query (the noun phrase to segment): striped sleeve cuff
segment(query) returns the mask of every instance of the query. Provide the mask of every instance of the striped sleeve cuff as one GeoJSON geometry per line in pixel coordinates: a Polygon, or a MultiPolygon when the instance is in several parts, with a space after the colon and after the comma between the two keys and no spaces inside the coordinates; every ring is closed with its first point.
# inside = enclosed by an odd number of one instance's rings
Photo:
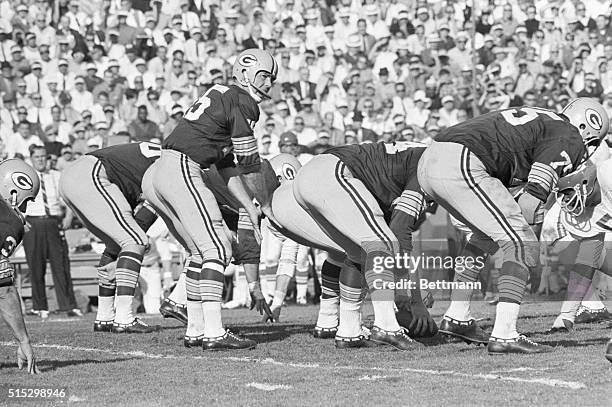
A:
{"type": "Polygon", "coordinates": [[[559,178],[555,170],[549,165],[537,162],[532,165],[531,170],[528,176],[528,182],[537,184],[541,186],[544,190],[548,194],[557,183],[559,178]]]}
{"type": "Polygon", "coordinates": [[[424,198],[422,194],[418,192],[409,190],[405,190],[399,198],[394,202],[396,211],[397,209],[415,218],[418,218],[424,207],[424,198]]]}

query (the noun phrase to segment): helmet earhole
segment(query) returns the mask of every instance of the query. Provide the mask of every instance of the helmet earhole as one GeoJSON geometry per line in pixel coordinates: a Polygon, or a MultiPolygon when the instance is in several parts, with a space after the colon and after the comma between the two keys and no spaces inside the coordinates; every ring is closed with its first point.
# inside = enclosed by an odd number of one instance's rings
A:
{"type": "Polygon", "coordinates": [[[582,122],[579,126],[580,131],[581,130],[585,130],[586,129],[586,125],[583,123],[582,122]]]}

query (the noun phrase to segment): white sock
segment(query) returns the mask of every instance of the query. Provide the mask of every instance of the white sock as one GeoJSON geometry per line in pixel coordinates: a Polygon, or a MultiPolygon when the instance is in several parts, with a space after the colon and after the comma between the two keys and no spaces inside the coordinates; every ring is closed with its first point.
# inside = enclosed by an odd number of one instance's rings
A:
{"type": "Polygon", "coordinates": [[[113,321],[115,318],[115,309],[114,305],[115,301],[115,297],[99,296],[98,299],[98,306],[96,319],[100,321],[113,321]]]}
{"type": "Polygon", "coordinates": [[[562,320],[568,320],[573,323],[575,320],[576,314],[581,304],[581,301],[569,301],[567,300],[562,303],[561,311],[553,325],[555,327],[564,327],[562,320]]]}
{"type": "Polygon", "coordinates": [[[384,330],[391,331],[397,331],[401,329],[399,325],[395,316],[395,305],[393,301],[384,300],[382,301],[374,301],[373,299],[372,304],[374,311],[374,325],[384,330]]]}
{"type": "Polygon", "coordinates": [[[204,334],[204,316],[201,301],[187,301],[187,307],[188,321],[186,333],[186,336],[195,337],[200,336],[204,334]]]}
{"type": "Polygon", "coordinates": [[[214,337],[218,337],[224,335],[225,331],[223,327],[221,315],[221,303],[216,301],[202,301],[202,307],[204,318],[204,333],[205,337],[209,338],[214,337]]]}
{"type": "Polygon", "coordinates": [[[233,300],[234,300],[242,304],[247,304],[249,293],[248,285],[244,268],[242,265],[236,267],[235,278],[235,284],[233,294],[233,300]]]}
{"type": "Polygon", "coordinates": [[[470,310],[471,298],[473,291],[472,289],[454,289],[451,293],[451,302],[444,316],[457,320],[462,321],[467,321],[471,319],[470,310]]]}
{"type": "Polygon", "coordinates": [[[130,324],[135,319],[132,307],[133,307],[134,297],[130,295],[123,295],[121,296],[117,295],[115,301],[116,307],[116,311],[115,322],[121,324],[130,324]]]}
{"type": "Polygon", "coordinates": [[[306,298],[308,285],[307,283],[299,283],[301,284],[296,284],[297,298],[306,298]]]}
{"type": "Polygon", "coordinates": [[[502,339],[512,339],[518,337],[518,333],[516,328],[516,324],[520,309],[520,304],[505,302],[501,302],[497,304],[495,322],[491,336],[502,339]]]}
{"type": "Polygon", "coordinates": [[[339,312],[340,319],[338,327],[337,335],[344,337],[355,337],[359,336],[361,329],[361,315],[360,310],[361,306],[361,302],[350,302],[340,299],[339,312]]]}
{"type": "Polygon", "coordinates": [[[320,308],[317,321],[316,326],[322,328],[334,328],[338,326],[339,316],[339,305],[340,301],[339,297],[333,297],[331,298],[321,298],[320,304],[320,308]]]}
{"type": "Polygon", "coordinates": [[[171,300],[176,303],[184,306],[187,304],[186,283],[186,274],[184,271],[180,276],[175,287],[171,293],[167,298],[171,300]]]}

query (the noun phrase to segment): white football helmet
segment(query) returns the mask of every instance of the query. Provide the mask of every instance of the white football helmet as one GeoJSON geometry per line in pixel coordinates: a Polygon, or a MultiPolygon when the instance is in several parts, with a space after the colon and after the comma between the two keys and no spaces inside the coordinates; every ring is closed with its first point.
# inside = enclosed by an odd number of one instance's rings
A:
{"type": "Polygon", "coordinates": [[[22,160],[14,158],[6,160],[0,163],[0,194],[2,198],[14,208],[19,210],[25,212],[27,201],[35,199],[39,191],[40,185],[40,181],[36,171],[22,160]]]}
{"type": "Polygon", "coordinates": [[[233,68],[233,76],[240,86],[247,90],[249,93],[258,103],[265,99],[271,99],[268,94],[254,85],[254,81],[257,74],[262,71],[269,73],[273,83],[276,78],[278,71],[278,65],[274,57],[267,51],[255,48],[242,51],[235,60],[233,68]]]}
{"type": "Polygon", "coordinates": [[[597,176],[597,171],[598,167],[607,161],[611,156],[610,150],[605,143],[599,146],[588,160],[579,166],[577,170],[559,179],[557,186],[553,191],[557,202],[565,212],[575,216],[580,216],[584,211],[586,206],[592,206],[598,203],[601,198],[601,193],[597,176]]]}
{"type": "Polygon", "coordinates": [[[580,165],[577,170],[566,176],[559,179],[557,187],[554,190],[555,198],[562,210],[574,216],[580,216],[589,204],[589,200],[598,192],[597,179],[597,166],[590,160],[580,165]]]}
{"type": "Polygon", "coordinates": [[[282,183],[286,181],[293,180],[301,167],[301,163],[292,154],[282,153],[274,157],[269,160],[271,166],[274,171],[275,172],[279,182],[282,183]]]}
{"type": "Polygon", "coordinates": [[[582,97],[571,101],[562,109],[561,114],[568,118],[570,123],[578,129],[583,139],[585,146],[590,147],[597,147],[608,133],[609,125],[609,117],[603,106],[593,99],[582,97]]]}

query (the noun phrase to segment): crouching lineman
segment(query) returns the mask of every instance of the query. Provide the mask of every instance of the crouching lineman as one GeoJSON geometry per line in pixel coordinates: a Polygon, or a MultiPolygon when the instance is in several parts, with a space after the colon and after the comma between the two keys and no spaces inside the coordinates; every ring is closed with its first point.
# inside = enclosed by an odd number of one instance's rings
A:
{"type": "MultiPolygon", "coordinates": [[[[553,244],[561,239],[565,240],[578,241],[579,246],[576,257],[570,273],[566,297],[560,312],[549,332],[567,332],[572,330],[579,307],[584,299],[593,294],[593,277],[597,269],[602,267],[606,250],[605,234],[612,231],[612,159],[607,145],[602,145],[586,163],[582,164],[578,170],[560,179],[555,191],[556,202],[546,215],[543,229],[542,240],[548,243],[553,244]]],[[[601,269],[608,276],[612,270],[601,269]]]]}
{"type": "Polygon", "coordinates": [[[394,300],[402,307],[409,302],[415,319],[427,325],[429,330],[437,330],[422,302],[418,284],[414,284],[408,299],[407,290],[395,289],[395,282],[419,281],[417,271],[387,266],[389,258],[395,259],[397,255],[409,255],[412,248],[412,234],[426,205],[416,178],[417,163],[426,148],[409,143],[378,143],[337,147],[315,157],[301,169],[293,183],[293,192],[297,201],[335,243],[344,249],[349,259],[356,267],[342,269],[340,276],[340,322],[336,336],[337,342],[345,342],[347,347],[369,346],[368,341],[361,335],[360,310],[362,299],[362,276],[364,276],[371,295],[375,321],[369,338],[372,342],[391,345],[400,350],[414,349],[414,342],[399,325],[395,315],[394,300]]]}
{"type": "Polygon", "coordinates": [[[14,284],[15,278],[15,271],[8,258],[20,243],[24,233],[24,214],[28,202],[35,199],[39,191],[40,182],[35,170],[20,159],[9,159],[0,163],[0,223],[0,315],[12,331],[15,338],[18,342],[17,357],[18,368],[22,369],[26,363],[28,373],[33,374],[38,373],[34,354],[22,314],[21,301],[18,291],[14,284]]]}
{"type": "Polygon", "coordinates": [[[279,69],[277,63],[269,52],[256,49],[248,49],[239,54],[233,68],[234,86],[215,85],[193,103],[170,135],[163,141],[161,156],[149,169],[145,175],[151,181],[143,183],[143,192],[146,199],[151,202],[170,230],[191,254],[186,276],[188,321],[198,322],[198,326],[187,326],[188,336],[202,337],[203,350],[228,349],[249,349],[257,346],[253,340],[242,338],[223,328],[221,314],[221,302],[224,276],[223,272],[231,257],[230,241],[215,197],[203,181],[201,171],[215,164],[219,170],[233,173],[228,182],[229,188],[245,209],[258,234],[259,211],[253,204],[242,183],[243,180],[258,201],[262,203],[262,210],[269,213],[269,196],[260,168],[261,164],[252,127],[259,118],[259,102],[269,98],[268,93],[279,69]]]}
{"type": "MultiPolygon", "coordinates": [[[[421,158],[418,171],[418,180],[424,191],[474,232],[471,243],[492,254],[499,248],[503,250],[504,259],[498,282],[499,296],[494,327],[488,343],[489,354],[522,353],[538,353],[551,351],[552,347],[536,344],[517,332],[516,324],[528,276],[528,267],[535,266],[539,250],[539,243],[530,225],[541,222],[543,205],[559,178],[572,172],[588,158],[587,147],[592,153],[607,133],[609,120],[603,107],[590,99],[580,98],[569,103],[560,114],[548,110],[523,107],[492,112],[451,127],[440,133],[421,158]],[[516,202],[508,187],[517,182],[527,182],[516,202]]],[[[464,326],[474,323],[468,319],[470,290],[456,290],[452,292],[453,312],[444,314],[446,332],[462,332],[464,326]]],[[[466,281],[476,281],[477,275],[459,276],[466,281]]]]}
{"type": "MultiPolygon", "coordinates": [[[[327,252],[329,256],[323,263],[321,268],[322,282],[322,290],[320,306],[317,322],[312,335],[319,339],[335,338],[339,324],[339,305],[347,300],[346,296],[341,300],[339,280],[342,267],[357,271],[353,262],[347,260],[344,250],[337,243],[330,239],[310,215],[298,204],[293,193],[293,181],[302,166],[295,157],[288,154],[280,154],[270,160],[271,167],[275,172],[281,184],[272,197],[272,210],[275,220],[268,228],[281,240],[283,249],[280,258],[274,299],[271,308],[276,318],[284,298],[289,279],[294,275],[298,244],[310,246],[327,252]]],[[[421,320],[412,317],[411,310],[404,307],[398,309],[396,316],[401,326],[408,328],[411,336],[430,336],[435,334],[435,325],[429,326],[425,315],[421,315],[421,320]]],[[[350,347],[351,342],[336,340],[336,347],[350,347]]],[[[352,304],[344,304],[341,308],[348,308],[352,304]]]]}
{"type": "Polygon", "coordinates": [[[134,333],[148,333],[158,330],[160,326],[149,326],[133,315],[133,300],[143,258],[148,242],[148,238],[145,232],[157,217],[144,207],[135,218],[134,210],[140,202],[142,177],[145,171],[160,156],[161,148],[158,144],[144,142],[112,146],[91,152],[63,170],[60,180],[60,193],[65,202],[79,216],[86,228],[104,242],[106,247],[98,266],[98,282],[99,288],[98,309],[93,332],[134,333]],[[116,262],[114,275],[108,268],[116,262]]]}

